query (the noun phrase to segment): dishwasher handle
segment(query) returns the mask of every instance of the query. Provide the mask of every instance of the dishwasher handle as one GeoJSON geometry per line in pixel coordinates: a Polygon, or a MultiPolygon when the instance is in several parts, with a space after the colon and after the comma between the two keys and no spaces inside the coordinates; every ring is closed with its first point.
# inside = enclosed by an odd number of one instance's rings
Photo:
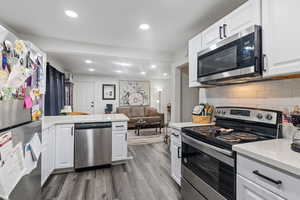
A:
{"type": "Polygon", "coordinates": [[[112,127],[112,123],[110,122],[97,122],[93,123],[76,123],[75,125],[75,129],[95,129],[106,128],[110,128],[112,127]]]}

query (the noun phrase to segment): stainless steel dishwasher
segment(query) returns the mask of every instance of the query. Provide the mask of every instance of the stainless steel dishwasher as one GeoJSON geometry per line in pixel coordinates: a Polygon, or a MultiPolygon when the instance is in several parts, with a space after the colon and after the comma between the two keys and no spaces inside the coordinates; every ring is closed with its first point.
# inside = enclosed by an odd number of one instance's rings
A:
{"type": "Polygon", "coordinates": [[[112,161],[112,126],[111,122],[106,122],[102,123],[79,123],[75,124],[75,149],[74,162],[75,169],[79,169],[83,168],[101,166],[106,165],[110,165],[112,161]]]}

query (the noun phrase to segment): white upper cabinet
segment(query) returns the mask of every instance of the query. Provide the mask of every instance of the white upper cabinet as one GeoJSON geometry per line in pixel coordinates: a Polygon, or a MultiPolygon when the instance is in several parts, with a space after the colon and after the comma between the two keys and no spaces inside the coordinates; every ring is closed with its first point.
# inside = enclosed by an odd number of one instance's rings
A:
{"type": "Polygon", "coordinates": [[[189,87],[196,87],[201,85],[197,80],[197,56],[198,52],[202,49],[202,36],[203,35],[199,34],[193,38],[189,41],[189,87]]]}
{"type": "Polygon", "coordinates": [[[300,14],[299,10],[300,6],[300,0],[291,0],[287,1],[279,0],[262,0],[262,15],[263,37],[263,51],[265,55],[265,70],[264,76],[267,77],[277,75],[291,74],[296,73],[300,73],[300,44],[300,28],[299,24],[300,14]]]}
{"type": "Polygon", "coordinates": [[[249,0],[243,4],[232,12],[214,24],[209,27],[204,31],[202,33],[203,38],[202,42],[203,46],[203,49],[210,47],[218,42],[231,36],[253,25],[261,25],[261,0],[249,0]]]}
{"type": "Polygon", "coordinates": [[[225,20],[223,19],[219,20],[219,21],[212,25],[204,31],[202,33],[202,48],[205,49],[220,41],[225,38],[224,35],[223,25],[225,24],[225,20]]]}
{"type": "Polygon", "coordinates": [[[248,0],[248,1],[235,10],[224,18],[225,23],[223,29],[224,27],[223,36],[224,38],[228,37],[240,32],[253,25],[261,25],[261,0],[248,0]]]}

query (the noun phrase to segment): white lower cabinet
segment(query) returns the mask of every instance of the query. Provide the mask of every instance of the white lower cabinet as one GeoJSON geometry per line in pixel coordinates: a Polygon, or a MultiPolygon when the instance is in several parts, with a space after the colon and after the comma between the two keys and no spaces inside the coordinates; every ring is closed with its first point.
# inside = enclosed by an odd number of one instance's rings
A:
{"type": "Polygon", "coordinates": [[[268,190],[239,175],[237,175],[237,199],[240,200],[284,200],[284,199],[268,190]]]}
{"type": "Polygon", "coordinates": [[[116,161],[125,160],[128,158],[127,154],[128,152],[127,147],[128,149],[128,145],[127,138],[128,140],[127,122],[113,122],[112,125],[112,161],[116,161]]]}
{"type": "Polygon", "coordinates": [[[128,135],[127,131],[113,131],[112,136],[112,161],[116,161],[123,160],[127,159],[127,139],[128,135]]]}
{"type": "Polygon", "coordinates": [[[55,141],[56,145],[55,152],[55,168],[57,169],[72,168],[74,165],[74,126],[73,124],[70,124],[66,125],[56,125],[56,136],[55,141]]]}
{"type": "Polygon", "coordinates": [[[171,129],[171,144],[170,148],[171,154],[171,175],[174,180],[180,185],[181,185],[181,138],[180,131],[173,129],[171,129]]]}
{"type": "Polygon", "coordinates": [[[43,185],[46,181],[50,175],[53,171],[55,167],[55,126],[54,126],[47,129],[43,130],[42,135],[42,143],[43,147],[42,154],[42,161],[41,180],[41,184],[43,185]]]}
{"type": "Polygon", "coordinates": [[[283,199],[294,200],[298,200],[300,195],[299,184],[300,186],[300,179],[296,176],[289,174],[265,164],[260,162],[238,154],[237,159],[237,200],[279,200],[283,199]]]}

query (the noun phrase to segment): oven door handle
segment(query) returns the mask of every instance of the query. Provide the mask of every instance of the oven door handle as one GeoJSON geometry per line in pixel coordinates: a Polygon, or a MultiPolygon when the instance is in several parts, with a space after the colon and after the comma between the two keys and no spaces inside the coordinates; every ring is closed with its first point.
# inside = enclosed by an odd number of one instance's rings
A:
{"type": "Polygon", "coordinates": [[[212,149],[216,151],[226,155],[231,156],[233,155],[233,152],[228,150],[223,149],[209,144],[202,142],[193,138],[189,136],[184,133],[182,133],[182,137],[184,137],[188,139],[188,140],[192,140],[193,142],[198,144],[202,146],[204,146],[208,148],[212,149]]]}

